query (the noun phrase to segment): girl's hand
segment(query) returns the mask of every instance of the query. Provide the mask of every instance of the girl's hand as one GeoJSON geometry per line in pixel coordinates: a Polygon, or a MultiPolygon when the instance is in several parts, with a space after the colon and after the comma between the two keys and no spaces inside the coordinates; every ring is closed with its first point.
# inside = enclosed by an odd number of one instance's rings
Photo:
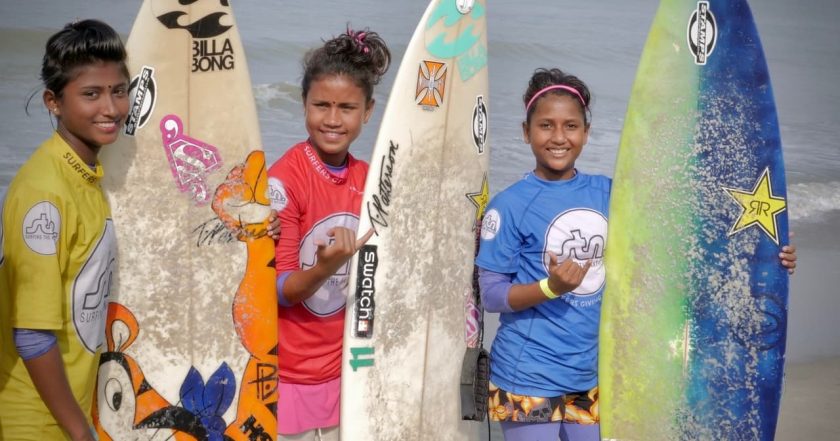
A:
{"type": "Polygon", "coordinates": [[[797,258],[796,253],[796,247],[793,245],[787,245],[782,247],[781,251],[779,254],[782,266],[787,268],[789,274],[794,274],[796,266],[796,262],[797,258]]]}
{"type": "Polygon", "coordinates": [[[267,219],[268,223],[266,233],[271,238],[276,241],[279,240],[281,231],[280,226],[280,222],[278,214],[276,210],[272,209],[271,210],[267,219]]]}
{"type": "Polygon", "coordinates": [[[325,273],[330,276],[336,273],[336,271],[349,261],[352,257],[372,236],[374,231],[371,228],[364,236],[357,240],[354,231],[344,227],[334,227],[327,232],[327,236],[331,238],[328,243],[317,239],[314,243],[317,247],[316,255],[317,257],[317,266],[321,267],[325,273]]]}
{"type": "Polygon", "coordinates": [[[558,264],[557,257],[553,252],[549,251],[549,271],[548,284],[551,291],[558,295],[573,291],[581,284],[591,265],[592,261],[588,260],[582,266],[570,259],[568,259],[558,264]]]}

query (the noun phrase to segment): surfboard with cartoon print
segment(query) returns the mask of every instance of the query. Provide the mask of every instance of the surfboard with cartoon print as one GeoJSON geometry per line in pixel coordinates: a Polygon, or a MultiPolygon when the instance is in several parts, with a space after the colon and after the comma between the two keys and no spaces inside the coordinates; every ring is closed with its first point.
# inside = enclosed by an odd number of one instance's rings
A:
{"type": "Polygon", "coordinates": [[[606,258],[607,280],[602,316],[599,369],[602,438],[622,440],[773,440],[777,420],[783,379],[788,298],[788,274],[778,261],[779,248],[788,242],[787,202],[781,144],[772,88],[760,40],[748,4],[743,0],[662,0],[642,55],[623,130],[612,193],[606,258]]]}
{"type": "Polygon", "coordinates": [[[373,228],[377,234],[358,252],[351,265],[350,293],[347,301],[341,396],[341,436],[344,441],[381,440],[416,440],[459,441],[478,438],[478,424],[461,420],[460,377],[465,348],[479,346],[481,313],[474,296],[473,273],[477,226],[489,197],[487,182],[488,163],[487,128],[488,85],[487,80],[486,3],[482,0],[431,0],[408,46],[395,79],[371,159],[362,207],[359,232],[373,228]]]}
{"type": "Polygon", "coordinates": [[[265,221],[269,213],[265,169],[256,111],[245,56],[231,7],[226,0],[144,0],[127,42],[131,80],[131,104],[123,135],[117,143],[103,149],[100,156],[108,175],[102,183],[109,197],[116,226],[119,255],[107,325],[107,341],[99,372],[94,413],[99,439],[260,440],[276,438],[276,296],[274,292],[273,241],[267,237],[265,221]]]}

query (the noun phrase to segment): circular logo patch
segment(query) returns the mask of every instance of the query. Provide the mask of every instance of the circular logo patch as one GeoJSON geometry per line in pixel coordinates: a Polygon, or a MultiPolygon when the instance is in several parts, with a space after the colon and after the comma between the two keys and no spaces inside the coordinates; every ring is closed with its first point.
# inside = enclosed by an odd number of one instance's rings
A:
{"type": "Polygon", "coordinates": [[[22,229],[24,241],[31,250],[42,255],[52,255],[56,254],[57,248],[57,242],[61,224],[61,220],[59,212],[55,205],[47,201],[42,201],[31,207],[25,216],[23,222],[22,229]]]}
{"type": "Polygon", "coordinates": [[[471,12],[473,8],[474,4],[474,0],[456,0],[456,6],[458,10],[461,14],[467,14],[471,12]]]}
{"type": "Polygon", "coordinates": [[[271,208],[279,212],[283,210],[288,205],[288,198],[283,183],[278,179],[271,176],[268,180],[268,187],[270,204],[271,208]]]}
{"type": "Polygon", "coordinates": [[[493,240],[499,231],[501,224],[501,217],[498,211],[494,209],[490,209],[485,215],[482,221],[481,232],[481,238],[484,240],[493,240]]]}
{"type": "Polygon", "coordinates": [[[572,293],[579,296],[585,296],[597,293],[605,283],[605,270],[603,264],[603,260],[607,234],[607,220],[601,213],[587,209],[574,209],[562,213],[554,219],[546,234],[543,266],[548,273],[549,259],[547,251],[552,251],[558,256],[558,263],[570,259],[579,264],[583,264],[586,260],[591,260],[592,264],[583,281],[572,293]]]}

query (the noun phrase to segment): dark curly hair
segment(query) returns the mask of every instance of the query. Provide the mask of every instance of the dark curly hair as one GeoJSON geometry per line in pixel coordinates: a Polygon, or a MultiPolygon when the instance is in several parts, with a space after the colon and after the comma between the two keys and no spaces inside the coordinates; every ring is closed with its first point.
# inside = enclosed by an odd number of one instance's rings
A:
{"type": "Polygon", "coordinates": [[[313,81],[327,75],[348,75],[364,92],[368,103],[372,98],[374,86],[378,83],[389,67],[391,59],[391,55],[383,39],[376,33],[366,28],[360,31],[354,31],[348,28],[347,32],[325,42],[323,46],[308,52],[303,59],[302,97],[305,101],[313,81]]]}

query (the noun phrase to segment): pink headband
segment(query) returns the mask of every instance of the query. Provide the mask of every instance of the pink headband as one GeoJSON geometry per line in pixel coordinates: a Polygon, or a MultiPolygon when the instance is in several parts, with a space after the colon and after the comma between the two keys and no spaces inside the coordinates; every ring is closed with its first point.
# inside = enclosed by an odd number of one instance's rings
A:
{"type": "Polygon", "coordinates": [[[587,106],[582,96],[578,90],[572,87],[565,85],[552,85],[544,88],[535,93],[531,99],[526,106],[526,113],[528,112],[533,104],[540,96],[549,91],[554,90],[561,89],[573,93],[580,101],[585,110],[587,106]]]}

